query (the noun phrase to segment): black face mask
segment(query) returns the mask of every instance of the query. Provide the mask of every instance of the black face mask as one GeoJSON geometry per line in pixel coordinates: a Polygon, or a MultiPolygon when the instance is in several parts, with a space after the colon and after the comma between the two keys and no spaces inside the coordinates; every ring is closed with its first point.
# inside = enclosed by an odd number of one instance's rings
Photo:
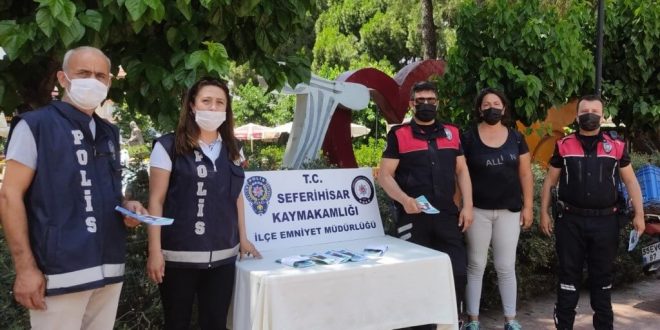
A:
{"type": "Polygon", "coordinates": [[[482,111],[481,114],[482,117],[485,122],[490,125],[494,125],[501,121],[503,114],[503,109],[491,108],[482,111]]]}
{"type": "Polygon", "coordinates": [[[428,122],[434,120],[436,117],[437,112],[436,105],[434,105],[425,103],[423,104],[419,104],[415,105],[415,111],[414,117],[423,122],[428,122]]]}
{"type": "Polygon", "coordinates": [[[578,123],[580,128],[585,131],[593,131],[599,128],[600,126],[601,116],[598,115],[593,113],[587,113],[579,116],[578,117],[578,123]]]}

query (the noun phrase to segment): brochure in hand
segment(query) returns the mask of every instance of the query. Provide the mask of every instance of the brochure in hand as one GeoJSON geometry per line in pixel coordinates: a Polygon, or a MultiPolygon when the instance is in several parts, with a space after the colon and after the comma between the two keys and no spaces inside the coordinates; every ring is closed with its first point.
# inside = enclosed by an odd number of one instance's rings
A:
{"type": "Polygon", "coordinates": [[[630,233],[629,239],[628,252],[632,251],[637,245],[639,241],[639,235],[636,229],[633,228],[630,233]]]}
{"type": "Polygon", "coordinates": [[[429,214],[436,214],[440,213],[440,211],[431,205],[431,204],[424,195],[422,195],[418,197],[417,196],[416,200],[420,205],[422,212],[429,214]]]}
{"type": "Polygon", "coordinates": [[[164,226],[173,224],[174,219],[170,218],[160,217],[148,215],[140,215],[120,206],[115,206],[115,210],[126,216],[133,218],[141,222],[151,225],[164,226]]]}
{"type": "Polygon", "coordinates": [[[284,257],[280,259],[277,259],[276,262],[279,263],[292,267],[297,268],[304,268],[312,266],[316,264],[307,256],[296,255],[294,256],[284,257]]]}

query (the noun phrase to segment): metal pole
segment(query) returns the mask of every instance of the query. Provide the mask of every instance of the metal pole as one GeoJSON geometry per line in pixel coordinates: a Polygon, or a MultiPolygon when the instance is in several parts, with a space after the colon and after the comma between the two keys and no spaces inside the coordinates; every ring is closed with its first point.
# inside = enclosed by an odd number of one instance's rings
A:
{"type": "Polygon", "coordinates": [[[600,96],[602,91],[602,60],[603,39],[604,29],[604,12],[605,0],[598,0],[597,35],[595,56],[596,64],[595,62],[596,67],[595,88],[595,94],[600,96]]]}

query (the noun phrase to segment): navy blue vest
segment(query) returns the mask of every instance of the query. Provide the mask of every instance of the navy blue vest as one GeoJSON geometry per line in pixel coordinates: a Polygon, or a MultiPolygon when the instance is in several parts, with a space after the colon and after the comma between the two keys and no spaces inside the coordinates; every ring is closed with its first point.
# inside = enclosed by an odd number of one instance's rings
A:
{"type": "Polygon", "coordinates": [[[47,278],[47,296],[87,290],[123,281],[126,231],[121,217],[113,208],[122,203],[121,182],[121,171],[119,155],[119,134],[117,128],[95,115],[96,135],[94,139],[89,128],[90,117],[65,102],[54,101],[49,105],[20,116],[28,125],[35,139],[38,154],[35,175],[25,197],[31,247],[38,266],[47,278]]]}
{"type": "Polygon", "coordinates": [[[242,188],[245,175],[242,167],[229,160],[228,148],[224,142],[219,156],[214,163],[198,148],[185,155],[174,155],[174,134],[168,134],[156,140],[161,143],[172,159],[172,170],[163,210],[163,216],[175,219],[173,225],[161,227],[161,242],[163,253],[167,266],[183,268],[210,268],[235,261],[239,246],[238,223],[238,212],[236,202],[242,188]]]}

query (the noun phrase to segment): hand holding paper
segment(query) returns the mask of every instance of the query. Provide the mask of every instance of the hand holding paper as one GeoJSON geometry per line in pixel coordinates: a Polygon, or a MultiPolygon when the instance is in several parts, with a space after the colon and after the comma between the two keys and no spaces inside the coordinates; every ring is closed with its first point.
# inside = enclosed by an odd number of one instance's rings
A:
{"type": "Polygon", "coordinates": [[[126,216],[133,218],[141,222],[151,225],[158,225],[162,226],[167,225],[171,225],[175,219],[154,216],[148,215],[140,215],[120,206],[115,206],[115,210],[126,216]]]}
{"type": "Polygon", "coordinates": [[[417,196],[416,201],[419,203],[421,211],[428,214],[437,214],[441,212],[434,207],[433,207],[424,195],[422,195],[418,197],[417,196]]]}
{"type": "Polygon", "coordinates": [[[628,252],[632,251],[635,248],[639,241],[639,238],[641,234],[638,233],[636,229],[632,228],[630,234],[629,239],[628,252]]]}

